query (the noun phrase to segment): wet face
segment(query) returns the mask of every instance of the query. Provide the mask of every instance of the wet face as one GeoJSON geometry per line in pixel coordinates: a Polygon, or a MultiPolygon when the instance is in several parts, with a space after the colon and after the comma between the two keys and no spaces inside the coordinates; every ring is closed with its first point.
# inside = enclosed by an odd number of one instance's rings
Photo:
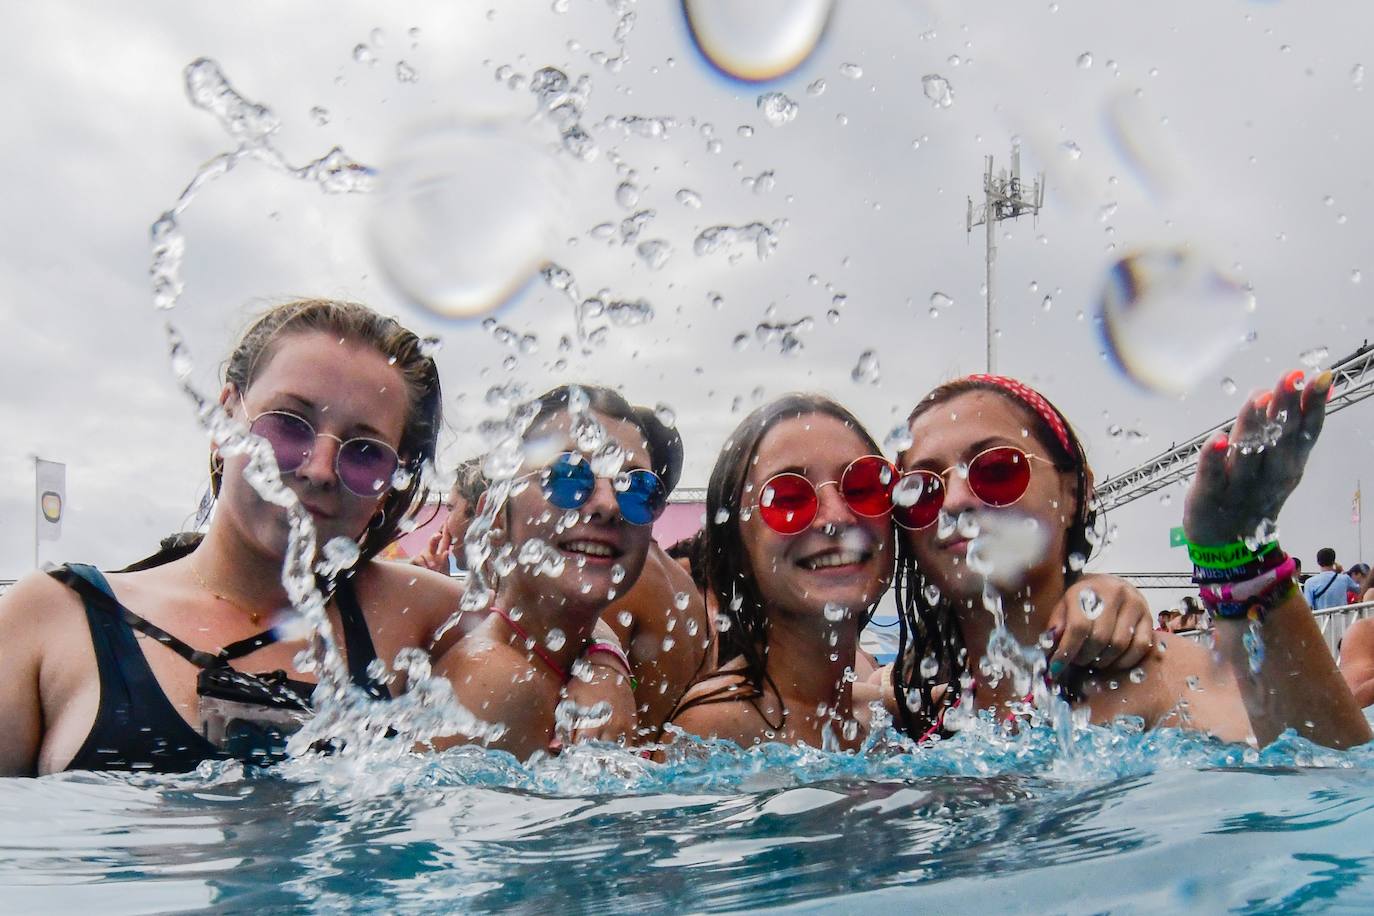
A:
{"type": "MultiPolygon", "coordinates": [[[[376,495],[358,496],[341,485],[335,466],[341,441],[359,437],[378,440],[396,449],[399,445],[409,404],[403,374],[372,346],[317,332],[289,334],[276,342],[264,366],[242,394],[227,385],[220,400],[230,414],[246,423],[268,411],[284,411],[306,420],[318,434],[309,457],[297,470],[282,475],[283,483],[295,493],[315,523],[319,545],[339,536],[357,540],[374,518],[389,487],[383,486],[376,495]]],[[[242,477],[246,456],[227,457],[218,510],[246,539],[274,557],[284,554],[288,532],[286,511],[263,501],[242,477]]]]}
{"type": "Polygon", "coordinates": [[[1005,593],[1044,582],[1061,582],[1067,555],[1067,531],[1076,513],[1076,481],[1073,474],[1059,471],[1047,460],[1047,448],[1031,434],[1032,422],[1026,409],[996,392],[979,390],[960,394],[921,414],[910,426],[913,444],[899,459],[903,473],[917,468],[945,474],[944,514],[940,521],[917,531],[900,531],[913,551],[920,572],[946,596],[968,600],[980,596],[988,577],[1005,593]],[[1030,455],[1030,481],[1024,496],[1012,506],[997,508],[985,504],[972,490],[966,475],[967,464],[985,450],[1010,445],[1030,455]],[[983,556],[974,558],[980,571],[969,569],[969,546],[977,532],[983,533],[983,556]],[[965,524],[953,523],[962,517],[965,524]]]}
{"type": "Polygon", "coordinates": [[[795,535],[783,535],[768,527],[756,508],[740,524],[746,555],[768,614],[821,619],[826,603],[848,608],[855,617],[884,593],[890,583],[893,565],[893,532],[889,514],[871,518],[856,514],[843,499],[836,483],[852,461],[873,451],[861,436],[839,419],[820,412],[783,420],[772,427],[760,442],[747,476],[741,502],[742,507],[756,506],[770,477],[785,472],[800,474],[818,488],[818,512],[809,526],[795,535]]]}
{"type": "MultiPolygon", "coordinates": [[[[505,535],[517,558],[535,538],[547,545],[563,564],[563,572],[557,577],[539,573],[536,564],[520,563],[503,581],[502,591],[517,601],[554,602],[570,611],[583,610],[595,616],[617,595],[624,595],[634,584],[642,570],[652,536],[652,524],[634,525],[623,517],[612,481],[617,469],[593,465],[599,475],[586,503],[577,509],[565,510],[550,504],[541,488],[539,472],[528,467],[522,473],[533,471],[524,487],[510,497],[503,515],[507,528],[505,535]]],[[[605,436],[623,451],[618,471],[651,470],[648,446],[643,434],[633,423],[592,412],[606,432],[605,436]]],[[[579,452],[572,438],[569,416],[562,412],[540,426],[526,451],[538,465],[547,465],[561,452],[579,452]]]]}

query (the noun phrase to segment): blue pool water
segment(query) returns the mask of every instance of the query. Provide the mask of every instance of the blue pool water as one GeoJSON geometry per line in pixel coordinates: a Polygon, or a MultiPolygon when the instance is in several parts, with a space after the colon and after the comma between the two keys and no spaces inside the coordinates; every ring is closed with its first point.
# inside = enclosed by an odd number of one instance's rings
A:
{"type": "Polygon", "coordinates": [[[396,760],[312,759],[249,775],[231,763],[183,777],[81,774],[0,781],[0,909],[13,912],[356,911],[699,912],[777,907],[802,912],[1141,912],[1187,909],[1209,912],[1367,911],[1374,907],[1372,749],[1337,754],[1286,738],[1262,753],[1175,733],[1091,728],[1078,730],[1066,749],[1048,728],[1017,736],[964,735],[932,750],[858,757],[772,747],[748,752],[696,747],[671,764],[654,764],[614,749],[583,747],[525,768],[505,755],[471,748],[396,760]]]}

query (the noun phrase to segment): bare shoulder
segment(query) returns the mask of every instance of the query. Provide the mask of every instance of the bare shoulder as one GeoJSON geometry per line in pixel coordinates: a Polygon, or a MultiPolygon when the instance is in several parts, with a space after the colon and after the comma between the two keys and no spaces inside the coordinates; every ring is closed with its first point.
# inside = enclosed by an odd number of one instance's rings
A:
{"type": "Polygon", "coordinates": [[[1210,649],[1178,636],[1167,638],[1139,667],[1140,674],[1124,677],[1117,675],[1098,675],[1085,682],[1087,701],[1095,722],[1104,723],[1120,715],[1141,716],[1147,728],[1162,726],[1182,726],[1210,733],[1226,741],[1245,741],[1250,737],[1249,720],[1233,674],[1228,666],[1216,659],[1210,649]]]}
{"type": "Polygon", "coordinates": [[[83,612],[83,605],[79,595],[44,572],[34,572],[20,579],[0,597],[0,638],[7,642],[38,641],[45,633],[64,631],[79,620],[83,612]]]}
{"type": "Polygon", "coordinates": [[[1340,657],[1343,664],[1349,661],[1365,661],[1374,662],[1374,618],[1363,618],[1352,623],[1341,639],[1340,650],[1340,657]]]}
{"type": "Polygon", "coordinates": [[[434,632],[453,614],[457,612],[462,595],[462,584],[446,575],[418,566],[373,559],[357,577],[358,597],[373,633],[399,646],[428,647],[434,632]]]}
{"type": "Polygon", "coordinates": [[[671,722],[688,733],[704,737],[730,740],[747,747],[765,739],[772,730],[763,712],[777,713],[776,697],[759,697],[743,676],[743,668],[738,659],[729,663],[718,672],[696,683],[688,690],[671,722]]]}

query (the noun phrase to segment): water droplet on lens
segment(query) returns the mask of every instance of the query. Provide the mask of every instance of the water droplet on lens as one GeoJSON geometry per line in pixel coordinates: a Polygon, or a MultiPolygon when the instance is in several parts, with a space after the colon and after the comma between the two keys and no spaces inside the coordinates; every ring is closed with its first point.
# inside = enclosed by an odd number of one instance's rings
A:
{"type": "Polygon", "coordinates": [[[617,613],[617,621],[624,627],[628,627],[632,625],[634,619],[632,613],[627,610],[623,610],[617,613]]]}
{"type": "Polygon", "coordinates": [[[845,63],[840,66],[839,70],[841,74],[851,79],[860,79],[863,75],[863,70],[860,65],[852,63],[845,63]]]}
{"type": "Polygon", "coordinates": [[[690,597],[688,593],[684,591],[678,591],[674,597],[674,605],[679,611],[686,610],[690,602],[690,597]]]}
{"type": "Polygon", "coordinates": [[[652,270],[660,270],[672,256],[673,250],[671,246],[665,239],[651,239],[639,243],[636,247],[636,252],[641,261],[652,270]]]}
{"type": "Polygon", "coordinates": [[[919,669],[921,677],[927,680],[932,679],[938,675],[940,667],[938,660],[932,655],[926,655],[921,661],[919,669]]]}
{"type": "Polygon", "coordinates": [[[324,126],[328,124],[330,120],[330,112],[325,108],[321,106],[314,106],[309,110],[309,115],[314,122],[319,126],[324,126]]]}
{"type": "Polygon", "coordinates": [[[410,64],[403,60],[399,60],[395,66],[395,76],[398,82],[405,83],[413,83],[418,82],[419,76],[415,68],[410,64]]]}
{"type": "Polygon", "coordinates": [[[702,204],[702,197],[695,191],[687,188],[683,188],[676,192],[675,199],[682,205],[695,209],[700,208],[702,204]]]}
{"type": "Polygon", "coordinates": [[[1237,386],[1234,380],[1229,377],[1224,377],[1221,382],[1221,389],[1225,395],[1234,395],[1237,390],[1237,386]]]}
{"type": "Polygon", "coordinates": [[[612,566],[611,573],[611,578],[612,582],[618,584],[624,580],[626,573],[625,569],[621,564],[617,563],[612,566]]]}
{"type": "Polygon", "coordinates": [[[823,78],[818,78],[809,84],[806,88],[807,93],[814,96],[819,96],[823,94],[828,86],[823,78]]]}
{"type": "Polygon", "coordinates": [[[1091,52],[1084,52],[1078,56],[1076,63],[1080,69],[1088,69],[1092,67],[1093,59],[1091,52]]]}
{"type": "Polygon", "coordinates": [[[638,202],[640,192],[638,187],[632,182],[626,181],[618,185],[615,192],[615,198],[618,205],[628,210],[633,210],[636,206],[638,202]]]}
{"type": "Polygon", "coordinates": [[[1192,250],[1183,248],[1148,248],[1125,256],[1110,268],[1098,303],[1101,327],[1110,357],[1122,372],[1147,389],[1173,394],[1184,394],[1210,375],[1243,343],[1249,328],[1252,303],[1251,293],[1192,250]],[[1179,347],[1178,328],[1187,326],[1189,346],[1179,347]]]}
{"type": "Polygon", "coordinates": [[[360,43],[354,46],[352,53],[352,57],[356,62],[371,65],[375,65],[376,59],[367,43],[360,43]]]}
{"type": "Polygon", "coordinates": [[[1146,679],[1146,673],[1144,669],[1138,667],[1130,670],[1128,678],[1133,684],[1142,684],[1146,679]]]}
{"type": "Polygon", "coordinates": [[[370,241],[386,276],[407,298],[445,317],[473,317],[499,307],[539,274],[550,261],[553,219],[561,199],[558,163],[526,126],[511,123],[485,122],[446,125],[411,136],[399,146],[383,173],[383,194],[372,220],[370,241]]]}
{"type": "Polygon", "coordinates": [[[795,70],[812,54],[828,25],[835,0],[750,0],[683,0],[683,10],[695,45],[710,64],[729,76],[749,82],[761,82],[779,78],[795,70]]]}
{"type": "Polygon", "coordinates": [[[557,628],[553,628],[548,633],[545,639],[545,646],[551,651],[555,652],[561,649],[566,643],[566,636],[563,631],[557,628]]]}
{"type": "Polygon", "coordinates": [[[849,607],[831,602],[826,602],[823,607],[823,614],[826,620],[833,623],[842,621],[849,614],[849,607]]]}

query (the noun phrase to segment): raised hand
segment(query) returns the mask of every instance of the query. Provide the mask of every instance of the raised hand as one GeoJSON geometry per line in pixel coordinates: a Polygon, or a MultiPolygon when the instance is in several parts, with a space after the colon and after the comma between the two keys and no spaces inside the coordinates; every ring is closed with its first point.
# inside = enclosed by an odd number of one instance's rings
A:
{"type": "Polygon", "coordinates": [[[1184,527],[1187,538],[1194,544],[1213,546],[1258,536],[1266,524],[1275,522],[1282,506],[1300,481],[1309,456],[1323,426],[1326,405],[1333,379],[1329,370],[1303,385],[1304,374],[1297,370],[1281,380],[1274,390],[1253,394],[1242,407],[1229,433],[1220,433],[1204,449],[1199,458],[1198,471],[1188,493],[1184,509],[1184,527]]]}

